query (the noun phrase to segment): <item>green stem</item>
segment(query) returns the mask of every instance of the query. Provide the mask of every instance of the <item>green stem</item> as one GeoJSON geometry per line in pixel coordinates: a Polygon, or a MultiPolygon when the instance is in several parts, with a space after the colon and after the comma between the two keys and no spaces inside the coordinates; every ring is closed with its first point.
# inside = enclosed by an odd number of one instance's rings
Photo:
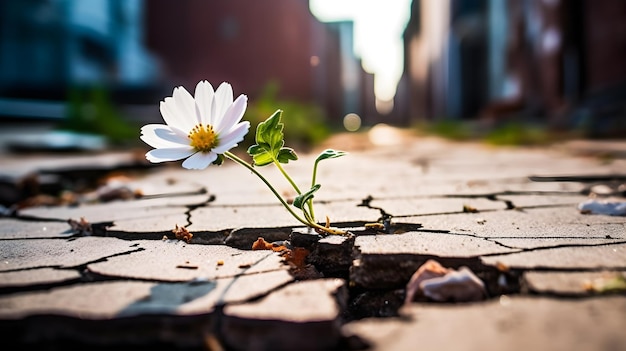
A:
{"type": "MultiPolygon", "coordinates": [[[[301,196],[301,192],[297,185],[284,169],[281,165],[277,160],[274,160],[274,163],[279,170],[292,186],[299,196],[300,194],[301,196]]],[[[310,212],[313,220],[314,222],[314,214],[312,200],[311,198],[307,203],[310,212]]]]}
{"type": "MultiPolygon", "coordinates": [[[[314,164],[312,177],[311,186],[312,188],[316,183],[316,177],[318,165],[319,161],[317,159],[314,164]]],[[[312,198],[309,203],[309,209],[313,218],[315,217],[314,211],[312,205],[312,198]]]]}
{"type": "Polygon", "coordinates": [[[318,224],[312,219],[310,214],[305,210],[307,209],[303,209],[303,213],[305,217],[309,222],[311,227],[315,228],[321,231],[325,232],[329,234],[339,235],[343,235],[347,233],[346,232],[341,230],[329,228],[322,226],[318,224]]]}
{"type": "Polygon", "coordinates": [[[282,197],[274,188],[265,177],[261,174],[253,167],[245,161],[230,152],[226,151],[223,155],[235,162],[245,167],[261,179],[278,199],[281,203],[288,211],[291,215],[304,225],[311,226],[313,224],[297,215],[282,197]]]}
{"type": "Polygon", "coordinates": [[[316,183],[316,176],[318,165],[319,162],[317,160],[314,164],[312,178],[311,187],[313,187],[316,183]]]}
{"type": "Polygon", "coordinates": [[[274,163],[286,179],[287,179],[294,189],[300,196],[301,192],[297,185],[287,173],[281,165],[277,160],[274,160],[274,163]]]}

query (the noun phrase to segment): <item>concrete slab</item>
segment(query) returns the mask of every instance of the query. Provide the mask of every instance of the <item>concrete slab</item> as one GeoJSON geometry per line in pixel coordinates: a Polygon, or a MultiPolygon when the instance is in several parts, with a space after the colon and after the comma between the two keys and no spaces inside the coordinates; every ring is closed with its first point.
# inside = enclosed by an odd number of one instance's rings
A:
{"type": "Polygon", "coordinates": [[[189,195],[167,194],[156,193],[153,195],[149,195],[136,199],[127,201],[129,206],[143,207],[147,208],[152,207],[156,208],[161,207],[190,207],[201,206],[211,201],[212,195],[208,193],[189,195]]]}
{"type": "Polygon", "coordinates": [[[355,241],[355,248],[361,256],[370,255],[382,255],[405,254],[444,257],[477,257],[483,255],[501,253],[507,253],[515,251],[479,237],[475,237],[468,235],[449,233],[439,233],[421,232],[408,232],[401,234],[377,235],[358,236],[355,241]]]}
{"type": "Polygon", "coordinates": [[[176,213],[174,214],[167,214],[160,216],[144,218],[129,219],[115,220],[112,226],[107,226],[105,231],[107,236],[123,237],[130,240],[150,239],[160,239],[165,235],[172,239],[176,237],[172,232],[176,225],[181,226],[187,225],[187,215],[184,213],[176,213]]]}
{"type": "Polygon", "coordinates": [[[217,305],[228,303],[240,303],[266,294],[271,290],[289,283],[293,278],[285,271],[276,271],[247,276],[234,277],[215,280],[199,280],[179,282],[113,281],[77,284],[70,286],[53,288],[48,291],[27,292],[0,297],[0,319],[15,319],[38,315],[54,315],[85,319],[112,319],[149,314],[185,315],[211,313],[217,305]]]}
{"type": "MultiPolygon", "coordinates": [[[[540,238],[507,238],[489,239],[504,246],[505,246],[517,249],[530,249],[549,248],[569,246],[583,246],[587,245],[592,246],[607,244],[613,244],[626,242],[624,238],[613,238],[607,234],[607,237],[603,238],[587,237],[562,237],[540,238]]],[[[604,226],[610,230],[607,231],[611,232],[618,231],[620,227],[619,225],[615,228],[613,224],[604,226]]]]}
{"type": "Polygon", "coordinates": [[[66,238],[74,234],[70,229],[70,227],[67,222],[63,221],[54,222],[50,221],[28,221],[11,218],[0,218],[0,240],[11,239],[24,239],[47,238],[66,238]]]}
{"type": "Polygon", "coordinates": [[[312,281],[304,281],[291,284],[270,294],[257,302],[235,305],[229,305],[225,307],[220,332],[227,346],[237,349],[280,350],[328,350],[337,348],[341,337],[340,326],[341,309],[340,305],[345,303],[347,299],[347,291],[343,281],[338,279],[321,279],[312,281]]]}
{"type": "Polygon", "coordinates": [[[529,291],[536,294],[550,294],[562,296],[582,296],[602,293],[599,291],[594,291],[594,286],[600,288],[612,279],[619,278],[626,279],[626,272],[614,271],[592,272],[554,272],[528,271],[523,274],[523,278],[529,291]]]}
{"type": "Polygon", "coordinates": [[[206,231],[213,232],[223,230],[245,227],[254,227],[258,228],[267,227],[282,227],[299,226],[302,224],[292,217],[282,205],[257,206],[238,206],[226,207],[210,206],[198,208],[192,211],[190,220],[191,224],[186,228],[192,232],[201,232],[206,231]]]}
{"type": "Polygon", "coordinates": [[[144,207],[142,201],[116,201],[111,203],[91,204],[87,204],[79,206],[38,207],[28,208],[19,212],[20,216],[28,217],[38,219],[52,219],[65,221],[69,219],[79,220],[83,216],[89,223],[108,222],[129,219],[151,218],[177,214],[183,214],[189,210],[185,207],[181,206],[175,207],[144,207]]]}
{"type": "Polygon", "coordinates": [[[435,304],[413,304],[403,311],[404,319],[368,319],[348,323],[344,329],[345,333],[358,335],[371,343],[371,350],[415,350],[416,348],[428,350],[455,350],[460,348],[467,350],[621,350],[626,343],[626,335],[623,331],[623,327],[626,323],[626,297],[619,296],[571,300],[509,296],[504,296],[499,299],[482,303],[449,305],[435,304]]]}
{"type": "Polygon", "coordinates": [[[144,250],[128,255],[112,257],[105,261],[89,264],[87,268],[90,272],[111,277],[134,279],[141,279],[174,282],[188,281],[194,279],[214,279],[282,270],[286,270],[290,267],[282,262],[283,258],[277,253],[270,251],[245,251],[222,245],[190,245],[178,240],[158,241],[152,241],[140,240],[133,243],[144,250]]]}
{"type": "Polygon", "coordinates": [[[182,181],[172,177],[168,177],[166,172],[165,174],[157,173],[152,173],[136,179],[131,179],[127,184],[130,188],[139,190],[142,195],[148,197],[154,197],[158,196],[163,197],[181,197],[182,195],[193,196],[197,196],[199,200],[203,197],[209,197],[205,194],[208,190],[205,185],[190,181],[182,181]]]}
{"type": "Polygon", "coordinates": [[[588,199],[588,196],[576,194],[562,195],[556,195],[544,194],[512,195],[506,194],[504,195],[498,195],[498,199],[505,201],[509,201],[514,205],[519,208],[548,207],[552,206],[557,207],[571,207],[575,208],[579,203],[588,199]]]}
{"type": "Polygon", "coordinates": [[[502,210],[506,209],[506,204],[502,201],[494,201],[483,198],[416,198],[412,199],[408,198],[395,198],[397,199],[375,200],[371,201],[370,205],[373,207],[379,207],[396,218],[401,217],[407,217],[446,213],[464,213],[464,205],[477,211],[492,210],[502,210]]]}
{"type": "Polygon", "coordinates": [[[478,269],[477,257],[490,254],[515,252],[515,250],[501,246],[491,241],[466,235],[440,233],[408,232],[403,234],[362,236],[357,237],[355,241],[354,261],[350,271],[350,279],[354,284],[368,288],[395,288],[405,285],[416,270],[429,259],[434,258],[445,266],[467,265],[472,269],[478,269]]]}
{"type": "Polygon", "coordinates": [[[582,270],[615,269],[626,269],[626,243],[618,244],[607,244],[595,246],[563,247],[544,249],[540,249],[503,255],[497,255],[480,258],[484,264],[495,266],[499,263],[512,268],[521,269],[578,269],[582,270]]]}
{"type": "Polygon", "coordinates": [[[521,211],[513,210],[479,213],[455,214],[404,218],[401,220],[421,223],[424,230],[447,230],[452,232],[467,233],[481,237],[498,239],[503,238],[578,238],[582,237],[593,238],[606,238],[607,234],[614,238],[626,238],[626,232],[623,227],[626,223],[626,217],[620,217],[589,215],[580,214],[576,207],[566,206],[551,208],[534,208],[521,211]]]}
{"type": "MultiPolygon", "coordinates": [[[[493,148],[475,143],[452,143],[427,137],[416,141],[355,151],[341,159],[321,163],[317,179],[323,186],[316,195],[318,220],[328,215],[333,225],[360,226],[354,222],[375,222],[381,210],[357,206],[370,195],[375,199],[370,204],[396,216],[392,222],[424,225],[409,227],[405,234],[385,235],[362,231],[354,240],[333,236],[311,243],[307,263],[318,265],[311,270],[349,278],[349,282],[315,279],[295,284],[279,253],[247,250],[259,235],[269,240],[287,240],[291,228],[301,228],[257,177],[231,162],[199,172],[181,169],[180,163],[157,167],[128,183],[146,194],[148,198],[72,207],[29,208],[19,213],[34,220],[0,219],[0,329],[20,340],[36,340],[50,348],[60,339],[102,346],[111,343],[149,345],[157,342],[188,343],[205,348],[206,334],[218,331],[227,348],[303,349],[309,347],[352,349],[340,331],[341,317],[394,316],[404,299],[404,286],[416,269],[431,257],[447,267],[469,266],[486,284],[492,300],[476,304],[412,304],[402,312],[410,318],[351,321],[345,329],[373,342],[373,349],[581,349],[621,349],[623,338],[625,298],[620,293],[600,297],[580,291],[584,279],[596,280],[606,271],[626,272],[626,217],[582,216],[575,207],[592,184],[572,181],[532,181],[529,176],[604,174],[623,173],[624,163],[589,157],[564,157],[563,151],[549,148],[493,148]],[[65,221],[82,218],[100,225],[101,234],[118,237],[55,238],[70,226],[65,221]],[[175,240],[159,240],[177,225],[187,225],[194,236],[190,244],[175,240]],[[464,204],[477,209],[480,213],[462,213],[464,204]],[[509,210],[507,200],[522,210],[509,210]],[[501,201],[489,201],[486,195],[495,195],[501,201]],[[351,298],[346,307],[347,288],[351,298]],[[43,230],[42,223],[54,223],[43,230]]],[[[287,169],[303,190],[309,183],[314,154],[303,154],[298,162],[287,165],[287,169]]],[[[297,194],[271,165],[261,170],[285,197],[291,199],[297,194]]],[[[88,166],[95,158],[59,161],[59,165],[88,166]]],[[[57,160],[32,160],[31,165],[52,167],[57,160]]],[[[110,168],[120,163],[119,157],[104,163],[110,168]]]]}
{"type": "Polygon", "coordinates": [[[113,238],[82,237],[73,239],[44,239],[22,240],[0,240],[0,272],[37,268],[51,267],[68,268],[75,267],[106,258],[118,255],[134,253],[144,249],[136,243],[113,238]]]}
{"type": "Polygon", "coordinates": [[[0,289],[5,288],[22,288],[42,285],[46,285],[78,280],[81,278],[81,274],[77,270],[69,269],[43,268],[36,268],[34,269],[0,272],[0,289]]]}

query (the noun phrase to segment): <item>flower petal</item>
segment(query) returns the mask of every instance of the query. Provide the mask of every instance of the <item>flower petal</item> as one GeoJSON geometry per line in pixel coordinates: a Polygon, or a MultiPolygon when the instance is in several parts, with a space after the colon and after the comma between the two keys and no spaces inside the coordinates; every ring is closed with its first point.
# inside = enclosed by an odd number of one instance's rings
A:
{"type": "Polygon", "coordinates": [[[233,102],[233,92],[230,83],[222,82],[215,92],[214,99],[211,108],[212,108],[211,113],[212,118],[213,126],[219,125],[222,118],[227,110],[233,102]]]}
{"type": "Polygon", "coordinates": [[[160,104],[160,110],[164,120],[168,126],[177,128],[187,134],[195,125],[195,121],[192,119],[186,119],[184,113],[178,111],[178,108],[175,101],[173,97],[166,97],[160,104]]]}
{"type": "Polygon", "coordinates": [[[212,151],[216,153],[221,154],[236,146],[239,142],[243,140],[245,136],[248,132],[250,125],[249,121],[245,121],[240,123],[229,131],[227,134],[219,139],[220,140],[219,145],[212,150],[212,151]]]}
{"type": "Polygon", "coordinates": [[[152,150],[146,153],[146,157],[148,161],[155,163],[170,161],[174,161],[182,159],[194,154],[195,150],[190,146],[186,147],[168,148],[161,148],[152,150]]]}
{"type": "Polygon", "coordinates": [[[194,99],[188,91],[184,87],[180,86],[174,89],[173,96],[174,101],[177,108],[178,114],[180,112],[179,119],[182,119],[188,123],[190,123],[194,126],[199,123],[198,119],[196,116],[195,102],[194,99]]]}
{"type": "Polygon", "coordinates": [[[155,148],[171,148],[190,145],[187,137],[181,136],[175,128],[160,124],[150,124],[142,127],[141,132],[142,134],[140,138],[149,145],[155,148]]]}
{"type": "Polygon", "coordinates": [[[208,81],[204,80],[199,82],[196,87],[194,95],[195,99],[196,115],[200,118],[198,122],[207,125],[213,125],[211,111],[211,106],[213,102],[214,90],[212,86],[208,81]]]}
{"type": "Polygon", "coordinates": [[[219,134],[225,131],[229,131],[236,124],[240,121],[244,114],[247,107],[247,96],[242,94],[237,98],[235,102],[230,105],[223,117],[216,126],[216,132],[219,134]]]}
{"type": "Polygon", "coordinates": [[[185,160],[182,164],[183,167],[187,169],[203,169],[210,165],[214,161],[217,159],[218,155],[212,152],[207,153],[201,152],[197,152],[185,160]]]}

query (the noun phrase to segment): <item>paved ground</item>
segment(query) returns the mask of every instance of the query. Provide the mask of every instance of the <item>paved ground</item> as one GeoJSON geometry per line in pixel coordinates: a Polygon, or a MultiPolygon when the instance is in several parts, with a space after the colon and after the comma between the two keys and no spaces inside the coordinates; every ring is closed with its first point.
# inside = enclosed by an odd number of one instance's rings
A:
{"type": "MultiPolygon", "coordinates": [[[[60,205],[60,199],[40,196],[36,205],[13,210],[5,207],[0,222],[0,325],[4,345],[44,347],[49,350],[70,346],[108,347],[114,346],[195,348],[217,350],[505,350],[626,350],[626,217],[580,213],[578,204],[589,199],[625,201],[626,143],[577,142],[541,148],[498,148],[392,134],[389,139],[378,135],[376,148],[367,139],[333,138],[331,147],[350,151],[349,156],[320,164],[316,213],[320,219],[327,215],[335,226],[350,228],[355,236],[323,238],[299,229],[299,223],[292,219],[266,188],[245,169],[229,163],[203,171],[187,171],[174,164],[149,169],[130,152],[101,155],[68,155],[49,158],[4,155],[1,162],[3,199],[24,199],[29,192],[85,187],[107,175],[110,187],[79,197],[67,192],[63,198],[74,205],[60,205]],[[449,268],[469,267],[486,286],[486,299],[475,302],[435,302],[423,297],[405,304],[406,285],[415,271],[430,258],[449,268]],[[258,237],[279,244],[291,244],[290,253],[250,249],[258,237]],[[174,238],[173,228],[184,225],[193,236],[188,243],[174,238]],[[364,224],[391,218],[385,230],[364,229],[364,224]]],[[[308,183],[314,153],[287,167],[301,187],[308,183]]],[[[287,197],[295,196],[274,168],[264,171],[287,197]]]]}

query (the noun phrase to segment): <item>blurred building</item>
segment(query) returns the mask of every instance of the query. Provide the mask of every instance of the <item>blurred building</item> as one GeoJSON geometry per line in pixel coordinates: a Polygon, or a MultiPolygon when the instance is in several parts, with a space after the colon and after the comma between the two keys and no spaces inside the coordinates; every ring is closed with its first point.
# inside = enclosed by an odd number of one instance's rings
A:
{"type": "Polygon", "coordinates": [[[253,99],[261,95],[271,81],[279,83],[279,98],[320,104],[332,120],[339,121],[346,113],[353,112],[360,113],[364,105],[363,101],[374,95],[373,88],[362,84],[364,73],[352,50],[352,22],[321,23],[310,13],[308,0],[272,0],[256,1],[240,0],[218,1],[189,0],[176,2],[175,7],[170,0],[153,0],[146,2],[147,34],[147,45],[158,56],[172,84],[183,85],[191,90],[199,80],[208,79],[216,86],[223,81],[228,81],[234,86],[235,94],[244,93],[253,99]]]}
{"type": "Polygon", "coordinates": [[[174,1],[166,0],[34,0],[22,1],[0,0],[0,117],[64,118],[67,114],[68,90],[75,88],[99,87],[106,89],[116,104],[120,104],[126,115],[144,122],[159,121],[158,101],[171,93],[174,86],[182,85],[192,91],[199,80],[207,79],[217,87],[223,80],[233,84],[236,94],[245,93],[253,100],[261,96],[275,82],[279,88],[279,98],[321,106],[325,115],[338,122],[347,113],[362,113],[367,108],[373,109],[374,93],[372,84],[364,84],[369,78],[352,50],[353,22],[320,23],[310,12],[308,0],[268,0],[260,1],[238,0],[221,1],[189,0],[174,1]]]}
{"type": "Polygon", "coordinates": [[[70,87],[100,86],[133,92],[151,88],[157,82],[158,68],[153,57],[143,46],[143,0],[114,1],[110,0],[41,0],[21,1],[1,0],[0,5],[0,109],[2,116],[17,117],[62,118],[65,114],[63,102],[70,87]]]}
{"type": "Polygon", "coordinates": [[[536,118],[558,127],[594,126],[609,133],[616,128],[626,130],[626,67],[623,63],[626,58],[626,2],[613,0],[413,0],[411,18],[405,31],[405,72],[397,99],[406,103],[408,112],[412,119],[458,119],[478,118],[493,122],[514,118],[536,118]]]}

